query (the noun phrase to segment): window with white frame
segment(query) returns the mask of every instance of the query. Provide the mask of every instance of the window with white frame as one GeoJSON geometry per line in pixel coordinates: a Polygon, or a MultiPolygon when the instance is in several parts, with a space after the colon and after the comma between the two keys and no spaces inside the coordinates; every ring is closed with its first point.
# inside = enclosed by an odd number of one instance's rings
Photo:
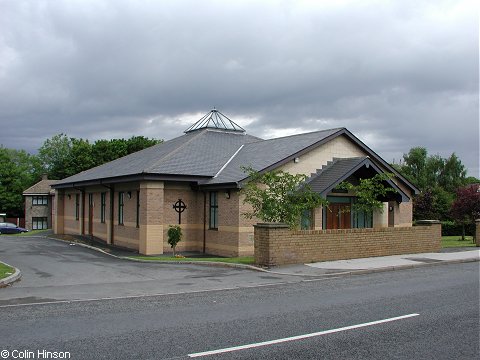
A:
{"type": "Polygon", "coordinates": [[[39,230],[48,229],[48,221],[47,217],[32,217],[32,230],[39,230]]]}
{"type": "Polygon", "coordinates": [[[32,196],[32,205],[39,206],[44,206],[48,205],[48,196],[46,195],[40,195],[36,196],[32,196]]]}

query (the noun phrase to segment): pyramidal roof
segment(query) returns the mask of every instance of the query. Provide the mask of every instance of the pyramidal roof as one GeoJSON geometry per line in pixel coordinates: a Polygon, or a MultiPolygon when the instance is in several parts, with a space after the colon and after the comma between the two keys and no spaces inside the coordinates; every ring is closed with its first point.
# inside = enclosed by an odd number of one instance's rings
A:
{"type": "Polygon", "coordinates": [[[219,111],[215,108],[201,118],[201,119],[184,131],[184,133],[189,133],[198,130],[208,128],[212,129],[216,129],[225,131],[229,131],[245,133],[245,129],[244,129],[219,111]]]}

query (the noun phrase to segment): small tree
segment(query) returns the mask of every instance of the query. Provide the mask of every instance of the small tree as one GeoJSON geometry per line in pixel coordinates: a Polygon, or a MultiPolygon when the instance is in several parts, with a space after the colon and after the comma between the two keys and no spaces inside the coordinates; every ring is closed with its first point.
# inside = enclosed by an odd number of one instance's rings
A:
{"type": "Polygon", "coordinates": [[[451,212],[452,216],[456,221],[462,225],[462,240],[465,240],[465,225],[471,224],[475,224],[475,220],[480,217],[480,185],[470,185],[470,186],[459,188],[456,193],[456,198],[452,205],[451,212]]]}
{"type": "Polygon", "coordinates": [[[173,256],[175,256],[175,252],[176,246],[181,240],[183,235],[180,226],[176,225],[170,225],[167,233],[168,237],[168,243],[171,247],[173,250],[173,256]]]}
{"type": "Polygon", "coordinates": [[[354,185],[348,182],[342,182],[338,187],[338,188],[352,191],[356,196],[356,200],[352,206],[353,210],[360,212],[370,213],[375,210],[383,212],[383,203],[379,198],[384,197],[390,192],[396,192],[393,188],[384,186],[383,182],[392,178],[393,174],[386,173],[384,174],[376,174],[373,178],[360,179],[359,184],[358,185],[354,185]]]}
{"type": "Polygon", "coordinates": [[[259,173],[250,168],[243,168],[249,174],[249,180],[243,188],[242,192],[245,197],[243,202],[252,205],[252,211],[241,214],[249,219],[257,218],[265,222],[282,222],[288,224],[290,228],[297,228],[300,223],[301,215],[304,210],[310,210],[327,203],[320,195],[314,192],[307,186],[304,183],[308,176],[301,174],[293,175],[287,172],[281,171],[275,171],[263,173],[259,173]]]}

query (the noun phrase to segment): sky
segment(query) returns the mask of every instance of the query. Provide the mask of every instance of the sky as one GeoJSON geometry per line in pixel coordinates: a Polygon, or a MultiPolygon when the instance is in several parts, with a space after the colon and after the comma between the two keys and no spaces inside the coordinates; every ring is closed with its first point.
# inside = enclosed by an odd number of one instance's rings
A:
{"type": "Polygon", "coordinates": [[[45,140],[59,133],[91,140],[129,137],[139,135],[167,140],[182,135],[184,130],[215,107],[253,135],[268,138],[339,127],[346,127],[388,162],[397,162],[414,146],[424,146],[430,154],[446,157],[455,152],[468,169],[468,175],[479,177],[479,6],[476,1],[409,0],[387,1],[218,1],[34,0],[0,0],[0,142],[4,147],[22,149],[35,153],[45,140]]]}

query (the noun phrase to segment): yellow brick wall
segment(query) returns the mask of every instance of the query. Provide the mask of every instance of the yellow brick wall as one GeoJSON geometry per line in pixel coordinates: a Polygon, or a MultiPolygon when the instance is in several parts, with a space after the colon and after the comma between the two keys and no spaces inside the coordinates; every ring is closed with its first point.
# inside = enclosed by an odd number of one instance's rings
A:
{"type": "Polygon", "coordinates": [[[370,229],[324,230],[300,231],[292,231],[285,227],[272,227],[259,225],[255,226],[255,261],[257,265],[268,266],[325,261],[382,256],[439,251],[441,247],[441,224],[433,224],[428,226],[401,227],[370,229]]]}

